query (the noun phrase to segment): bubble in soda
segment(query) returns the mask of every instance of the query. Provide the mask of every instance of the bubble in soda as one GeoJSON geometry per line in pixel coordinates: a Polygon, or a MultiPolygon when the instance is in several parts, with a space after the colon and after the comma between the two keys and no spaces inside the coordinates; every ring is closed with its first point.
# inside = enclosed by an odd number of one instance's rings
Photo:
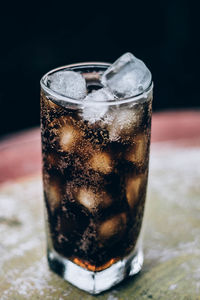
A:
{"type": "Polygon", "coordinates": [[[57,72],[49,76],[48,85],[52,90],[65,96],[68,97],[75,99],[82,99],[86,96],[87,92],[86,86],[86,82],[84,78],[80,73],[72,71],[63,70],[58,72],[57,72]]]}
{"type": "Polygon", "coordinates": [[[146,90],[149,86],[151,82],[151,73],[142,61],[136,58],[133,54],[129,53],[125,53],[105,71],[102,77],[101,81],[104,86],[109,88],[118,98],[134,96],[141,93],[146,90]]]}

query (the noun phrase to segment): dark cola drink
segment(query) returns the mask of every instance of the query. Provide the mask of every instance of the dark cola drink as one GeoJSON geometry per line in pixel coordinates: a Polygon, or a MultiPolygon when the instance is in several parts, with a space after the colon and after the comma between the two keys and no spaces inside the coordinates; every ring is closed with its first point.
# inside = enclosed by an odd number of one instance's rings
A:
{"type": "MultiPolygon", "coordinates": [[[[84,98],[78,100],[65,96],[63,90],[59,93],[50,85],[54,80],[53,73],[56,79],[60,69],[48,73],[43,80],[41,95],[41,118],[42,140],[44,196],[47,213],[48,255],[50,267],[64,278],[75,285],[94,294],[102,291],[117,283],[127,276],[137,273],[141,267],[140,265],[136,271],[133,265],[142,264],[141,257],[141,249],[138,249],[138,239],[141,227],[144,209],[147,183],[150,137],[152,90],[152,85],[144,92],[134,97],[123,97],[102,84],[102,77],[109,65],[105,64],[84,65],[73,65],[62,69],[61,73],[72,71],[77,73],[83,77],[85,82],[84,98]],[[122,267],[129,273],[117,276],[113,273],[122,271],[122,267]],[[83,281],[80,276],[88,276],[93,273],[93,277],[83,281]],[[72,274],[77,274],[75,279],[72,274]],[[107,277],[110,283],[106,283],[107,277]]],[[[62,73],[59,77],[59,84],[63,85],[62,73]]]]}

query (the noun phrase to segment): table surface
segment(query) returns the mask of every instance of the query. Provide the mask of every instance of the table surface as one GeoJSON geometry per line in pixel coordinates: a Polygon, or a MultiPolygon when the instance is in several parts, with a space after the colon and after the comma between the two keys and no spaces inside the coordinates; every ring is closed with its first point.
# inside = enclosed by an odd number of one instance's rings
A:
{"type": "Polygon", "coordinates": [[[189,299],[200,299],[200,181],[200,111],[183,111],[181,112],[168,112],[155,114],[153,118],[149,184],[143,225],[144,235],[144,265],[142,271],[136,276],[127,280],[109,291],[95,297],[77,289],[57,276],[48,269],[45,252],[45,241],[43,213],[42,188],[40,170],[41,164],[39,128],[34,129],[5,138],[0,143],[0,231],[1,235],[0,252],[0,290],[1,300],[17,299],[89,299],[123,300],[136,299],[189,299]]]}

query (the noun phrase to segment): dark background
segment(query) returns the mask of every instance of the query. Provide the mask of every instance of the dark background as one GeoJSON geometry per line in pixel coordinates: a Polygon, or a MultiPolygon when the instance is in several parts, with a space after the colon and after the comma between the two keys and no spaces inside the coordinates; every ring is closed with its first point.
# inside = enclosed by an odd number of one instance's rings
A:
{"type": "Polygon", "coordinates": [[[199,6],[198,1],[175,0],[164,1],[140,1],[128,2],[122,1],[118,3],[113,1],[102,2],[68,1],[63,2],[59,1],[44,1],[10,2],[1,7],[0,27],[1,31],[0,64],[0,105],[1,109],[0,122],[0,136],[9,133],[29,127],[39,125],[39,81],[43,74],[55,67],[71,63],[86,61],[101,61],[112,62],[125,52],[130,51],[145,62],[152,72],[155,86],[154,93],[154,111],[166,109],[199,108],[199,89],[200,69],[199,63],[200,55],[198,47],[199,39],[199,6]]]}

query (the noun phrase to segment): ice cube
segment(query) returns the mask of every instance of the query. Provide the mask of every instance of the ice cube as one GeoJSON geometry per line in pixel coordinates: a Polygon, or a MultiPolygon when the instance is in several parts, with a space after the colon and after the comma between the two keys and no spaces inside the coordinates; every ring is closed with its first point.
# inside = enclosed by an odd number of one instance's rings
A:
{"type": "Polygon", "coordinates": [[[60,142],[60,146],[63,151],[67,152],[72,150],[75,146],[80,138],[82,133],[76,129],[71,125],[67,125],[66,123],[66,126],[61,127],[59,131],[60,142]]]}
{"type": "Polygon", "coordinates": [[[93,170],[106,174],[110,173],[112,169],[112,162],[111,158],[109,154],[105,152],[98,152],[94,154],[89,162],[89,164],[92,168],[93,170]]]}
{"type": "Polygon", "coordinates": [[[106,70],[102,76],[101,82],[104,86],[109,88],[117,97],[127,97],[134,96],[141,93],[148,88],[151,82],[151,73],[142,61],[136,58],[133,54],[129,53],[125,53],[106,70]]]}
{"type": "Polygon", "coordinates": [[[49,75],[48,83],[48,87],[52,89],[54,91],[65,96],[75,99],[82,99],[86,96],[87,92],[85,79],[84,78],[81,74],[77,72],[71,71],[62,70],[55,73],[51,75],[49,75]]]}
{"type": "Polygon", "coordinates": [[[114,112],[112,117],[109,118],[113,121],[108,123],[109,139],[112,141],[116,141],[120,138],[124,138],[128,137],[129,138],[133,132],[133,131],[135,127],[140,125],[140,115],[137,110],[129,109],[124,109],[120,111],[114,112]]]}
{"type": "Polygon", "coordinates": [[[139,200],[140,192],[142,188],[143,188],[145,184],[146,174],[143,174],[136,177],[135,175],[133,178],[129,178],[126,185],[126,197],[130,208],[133,209],[135,205],[139,200]]]}
{"type": "Polygon", "coordinates": [[[98,208],[104,208],[109,206],[112,202],[112,200],[110,196],[104,191],[95,191],[90,188],[86,188],[84,187],[80,189],[78,195],[77,194],[77,199],[79,202],[81,204],[91,212],[95,212],[98,208]]]}
{"type": "Polygon", "coordinates": [[[75,145],[76,147],[78,142],[83,135],[83,130],[81,130],[78,126],[77,122],[70,116],[62,116],[59,118],[54,118],[53,121],[48,124],[51,136],[51,141],[52,145],[55,141],[56,143],[56,148],[58,147],[57,143],[59,144],[62,151],[66,151],[67,152],[73,150],[75,145]]]}
{"type": "Polygon", "coordinates": [[[102,119],[106,113],[108,109],[108,105],[104,102],[107,101],[112,100],[114,99],[114,95],[107,89],[105,88],[103,88],[92,92],[87,95],[83,101],[83,118],[91,123],[94,123],[102,119]]]}
{"type": "Polygon", "coordinates": [[[59,184],[56,180],[54,181],[51,180],[47,186],[46,186],[45,190],[47,197],[48,204],[52,213],[54,213],[55,209],[59,208],[59,206],[61,202],[61,193],[59,184]]]}
{"type": "Polygon", "coordinates": [[[130,161],[137,164],[142,164],[146,161],[146,157],[148,144],[148,139],[146,135],[141,133],[134,138],[134,145],[132,149],[133,150],[128,151],[125,156],[126,160],[130,161]]]}
{"type": "Polygon", "coordinates": [[[120,238],[123,234],[126,228],[127,221],[127,217],[125,212],[121,213],[112,217],[105,221],[100,224],[98,231],[100,243],[104,244],[106,242],[112,239],[114,238],[112,237],[120,238]]]}

